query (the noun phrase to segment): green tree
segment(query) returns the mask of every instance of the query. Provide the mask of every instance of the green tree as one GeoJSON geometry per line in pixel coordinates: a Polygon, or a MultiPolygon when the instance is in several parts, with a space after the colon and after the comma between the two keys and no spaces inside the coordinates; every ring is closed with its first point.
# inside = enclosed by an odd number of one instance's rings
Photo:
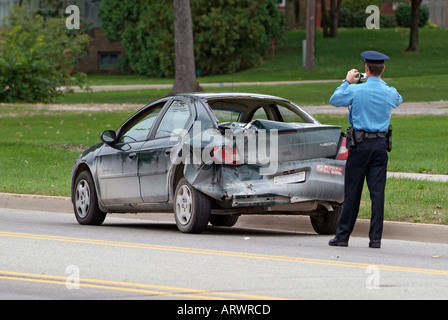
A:
{"type": "MultiPolygon", "coordinates": [[[[191,6],[195,52],[195,64],[201,75],[221,74],[253,67],[261,62],[265,53],[270,46],[272,38],[280,39],[282,18],[274,0],[196,0],[191,2],[191,6]]],[[[104,0],[100,12],[100,17],[108,39],[121,41],[126,51],[128,63],[133,71],[147,76],[158,77],[173,77],[175,62],[174,39],[174,25],[173,2],[169,0],[104,0]]]]}
{"type": "Polygon", "coordinates": [[[65,18],[52,18],[45,21],[41,15],[30,13],[27,8],[15,7],[9,17],[7,30],[2,34],[3,38],[0,42],[0,101],[5,102],[23,101],[28,102],[51,102],[62,93],[56,89],[61,86],[83,86],[85,75],[81,74],[72,75],[71,73],[78,57],[84,53],[88,44],[88,36],[77,34],[69,35],[65,23],[65,18]]]}
{"type": "Polygon", "coordinates": [[[419,47],[419,28],[425,25],[428,20],[429,16],[429,10],[426,6],[422,6],[422,0],[412,0],[411,3],[404,3],[400,5],[396,12],[396,17],[397,23],[401,26],[410,27],[410,35],[408,49],[407,47],[406,51],[418,51],[419,47]]]}

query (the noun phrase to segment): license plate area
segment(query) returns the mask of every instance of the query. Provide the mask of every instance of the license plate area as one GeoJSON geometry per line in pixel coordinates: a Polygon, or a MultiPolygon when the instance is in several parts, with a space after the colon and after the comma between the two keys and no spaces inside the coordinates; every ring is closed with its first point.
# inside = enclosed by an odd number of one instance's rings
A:
{"type": "Polygon", "coordinates": [[[303,172],[299,172],[288,174],[282,175],[274,177],[274,184],[286,184],[304,182],[305,180],[306,175],[305,171],[301,171],[303,172]]]}

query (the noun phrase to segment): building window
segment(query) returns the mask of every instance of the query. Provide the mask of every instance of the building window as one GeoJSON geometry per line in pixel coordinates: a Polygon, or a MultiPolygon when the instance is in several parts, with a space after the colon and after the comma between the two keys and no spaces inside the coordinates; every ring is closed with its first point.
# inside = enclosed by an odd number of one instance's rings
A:
{"type": "Polygon", "coordinates": [[[277,5],[283,7],[286,5],[286,0],[277,0],[277,5]]]}
{"type": "Polygon", "coordinates": [[[108,71],[115,70],[117,66],[118,66],[120,53],[118,52],[99,52],[99,58],[98,56],[99,64],[99,69],[103,71],[108,71]]]}

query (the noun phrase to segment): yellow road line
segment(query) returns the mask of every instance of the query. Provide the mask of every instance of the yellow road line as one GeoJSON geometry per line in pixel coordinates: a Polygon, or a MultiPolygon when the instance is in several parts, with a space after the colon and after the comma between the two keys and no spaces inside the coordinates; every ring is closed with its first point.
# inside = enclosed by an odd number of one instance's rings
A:
{"type": "MultiPolygon", "coordinates": [[[[185,289],[178,293],[173,292],[150,290],[152,286],[148,285],[131,283],[123,283],[111,281],[88,279],[79,279],[79,286],[89,288],[103,289],[128,292],[161,296],[168,296],[197,299],[224,299],[224,298],[202,295],[199,293],[208,294],[208,292],[204,291],[185,289]],[[190,294],[196,292],[199,294],[190,294]]],[[[23,273],[0,271],[0,279],[33,282],[47,284],[67,285],[66,281],[67,277],[55,276],[48,276],[37,274],[23,273]]],[[[163,289],[162,285],[154,287],[161,287],[158,289],[163,289]]],[[[165,288],[168,290],[169,287],[165,288]]]]}
{"type": "MultiPolygon", "coordinates": [[[[222,292],[218,292],[203,290],[186,288],[136,283],[93,279],[79,278],[79,286],[81,287],[121,291],[159,296],[166,296],[197,299],[218,300],[233,298],[255,299],[268,300],[281,299],[279,298],[256,295],[222,292]]],[[[64,276],[49,275],[4,271],[0,270],[0,279],[33,282],[47,284],[67,285],[67,281],[68,277],[64,276]]]]}
{"type": "MultiPolygon", "coordinates": [[[[0,236],[7,237],[27,238],[34,239],[55,241],[81,243],[111,246],[137,248],[149,250],[155,250],[214,255],[252,259],[259,259],[275,261],[281,261],[298,263],[313,264],[354,268],[367,268],[373,264],[342,261],[338,261],[319,259],[296,257],[272,255],[242,252],[207,249],[194,248],[173,246],[159,245],[140,243],[124,242],[83,238],[66,237],[62,236],[43,235],[11,232],[4,232],[0,231],[0,236]]],[[[448,270],[441,270],[407,267],[384,265],[374,265],[381,270],[427,274],[448,276],[448,270]]]]}

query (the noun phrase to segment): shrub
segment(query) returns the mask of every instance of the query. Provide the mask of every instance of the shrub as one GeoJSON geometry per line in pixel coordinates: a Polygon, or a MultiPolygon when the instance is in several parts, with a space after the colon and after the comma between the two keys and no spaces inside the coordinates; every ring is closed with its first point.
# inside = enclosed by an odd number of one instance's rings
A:
{"type": "Polygon", "coordinates": [[[398,25],[396,21],[395,15],[391,14],[381,14],[380,19],[380,27],[383,28],[390,28],[397,27],[398,25]]]}
{"type": "MultiPolygon", "coordinates": [[[[377,0],[363,0],[359,1],[349,0],[345,0],[342,4],[339,15],[338,20],[338,27],[354,27],[361,28],[365,27],[365,22],[367,18],[370,14],[365,12],[367,6],[372,5],[376,5],[381,9],[381,1],[377,0]]],[[[380,28],[389,28],[397,26],[396,20],[394,15],[388,14],[380,14],[380,28]]]]}
{"type": "MultiPolygon", "coordinates": [[[[271,38],[280,38],[282,18],[274,0],[213,0],[196,0],[191,2],[195,48],[195,56],[196,66],[201,75],[221,74],[250,68],[260,63],[271,42],[271,38]]],[[[125,48],[130,68],[139,74],[155,77],[170,77],[174,75],[174,28],[172,0],[153,0],[142,2],[131,0],[116,1],[112,0],[104,0],[100,12],[100,17],[107,36],[109,40],[120,40],[125,48]]]]}
{"type": "MultiPolygon", "coordinates": [[[[401,3],[397,9],[395,13],[396,20],[398,25],[404,27],[410,27],[412,9],[411,11],[411,3],[401,3]]],[[[427,22],[429,18],[429,10],[427,6],[421,5],[420,9],[419,26],[419,27],[423,27],[427,22]]]]}
{"type": "Polygon", "coordinates": [[[58,86],[83,85],[84,75],[80,74],[72,76],[71,72],[77,59],[86,49],[88,42],[88,35],[69,35],[66,27],[64,18],[44,20],[42,16],[29,13],[28,8],[17,8],[12,9],[8,22],[9,28],[2,35],[4,39],[0,41],[0,101],[5,102],[23,101],[28,102],[51,102],[62,93],[57,90],[58,86]]]}

